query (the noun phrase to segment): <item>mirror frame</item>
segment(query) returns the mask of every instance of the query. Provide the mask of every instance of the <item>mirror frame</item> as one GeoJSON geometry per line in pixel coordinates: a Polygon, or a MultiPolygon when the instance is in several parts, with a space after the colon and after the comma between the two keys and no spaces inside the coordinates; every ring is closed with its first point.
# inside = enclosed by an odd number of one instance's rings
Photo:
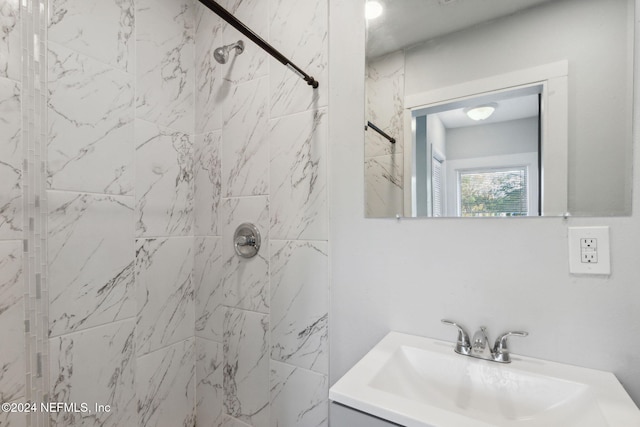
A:
{"type": "Polygon", "coordinates": [[[415,197],[415,188],[413,181],[415,174],[414,150],[416,146],[414,110],[428,108],[476,97],[484,94],[501,92],[531,86],[542,86],[541,141],[542,168],[540,172],[542,176],[542,216],[566,216],[568,207],[568,76],[569,66],[566,60],[518,71],[503,74],[404,97],[404,204],[403,208],[405,218],[410,211],[412,217],[416,217],[414,201],[415,197]]]}

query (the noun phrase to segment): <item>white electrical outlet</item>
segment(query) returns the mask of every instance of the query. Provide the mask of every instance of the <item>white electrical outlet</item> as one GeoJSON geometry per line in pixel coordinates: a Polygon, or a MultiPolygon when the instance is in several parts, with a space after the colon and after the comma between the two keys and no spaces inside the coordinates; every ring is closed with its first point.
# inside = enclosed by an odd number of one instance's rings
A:
{"type": "Polygon", "coordinates": [[[600,227],[569,227],[568,231],[570,268],[570,273],[577,274],[591,274],[606,275],[610,274],[609,227],[604,226],[600,227]]]}
{"type": "Polygon", "coordinates": [[[597,238],[580,238],[580,242],[581,260],[582,263],[598,263],[598,253],[597,238]]]}

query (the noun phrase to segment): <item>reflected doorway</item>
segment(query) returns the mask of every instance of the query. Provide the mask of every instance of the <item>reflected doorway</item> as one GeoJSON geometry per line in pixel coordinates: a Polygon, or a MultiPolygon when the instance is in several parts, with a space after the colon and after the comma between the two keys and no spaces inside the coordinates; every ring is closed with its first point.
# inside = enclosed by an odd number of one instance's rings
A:
{"type": "Polygon", "coordinates": [[[541,216],[541,96],[544,85],[532,85],[411,110],[414,130],[412,188],[412,210],[414,216],[484,217],[541,216]]]}

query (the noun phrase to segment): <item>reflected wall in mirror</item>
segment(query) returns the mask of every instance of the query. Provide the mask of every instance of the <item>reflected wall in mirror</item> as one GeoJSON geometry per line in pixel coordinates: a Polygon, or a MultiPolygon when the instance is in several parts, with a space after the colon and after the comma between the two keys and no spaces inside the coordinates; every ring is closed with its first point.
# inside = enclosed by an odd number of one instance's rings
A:
{"type": "Polygon", "coordinates": [[[366,120],[396,140],[394,144],[370,126],[365,127],[365,212],[367,217],[424,216],[614,216],[631,214],[633,54],[633,0],[378,0],[384,9],[381,16],[367,21],[366,120]],[[475,107],[493,107],[493,114],[475,121],[469,118],[475,107]]]}

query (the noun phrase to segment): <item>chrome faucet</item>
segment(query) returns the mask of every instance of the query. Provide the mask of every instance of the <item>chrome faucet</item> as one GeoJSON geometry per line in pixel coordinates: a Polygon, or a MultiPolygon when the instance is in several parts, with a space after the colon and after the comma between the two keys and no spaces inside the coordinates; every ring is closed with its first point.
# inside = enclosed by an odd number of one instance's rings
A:
{"type": "Polygon", "coordinates": [[[528,333],[520,331],[512,331],[501,334],[496,340],[492,349],[489,345],[489,340],[486,333],[486,329],[483,325],[479,330],[474,333],[471,341],[468,334],[463,327],[456,323],[442,318],[441,322],[447,325],[454,326],[458,329],[458,338],[454,349],[456,353],[476,358],[503,363],[511,363],[509,350],[507,344],[507,340],[509,336],[527,337],[528,333]]]}

